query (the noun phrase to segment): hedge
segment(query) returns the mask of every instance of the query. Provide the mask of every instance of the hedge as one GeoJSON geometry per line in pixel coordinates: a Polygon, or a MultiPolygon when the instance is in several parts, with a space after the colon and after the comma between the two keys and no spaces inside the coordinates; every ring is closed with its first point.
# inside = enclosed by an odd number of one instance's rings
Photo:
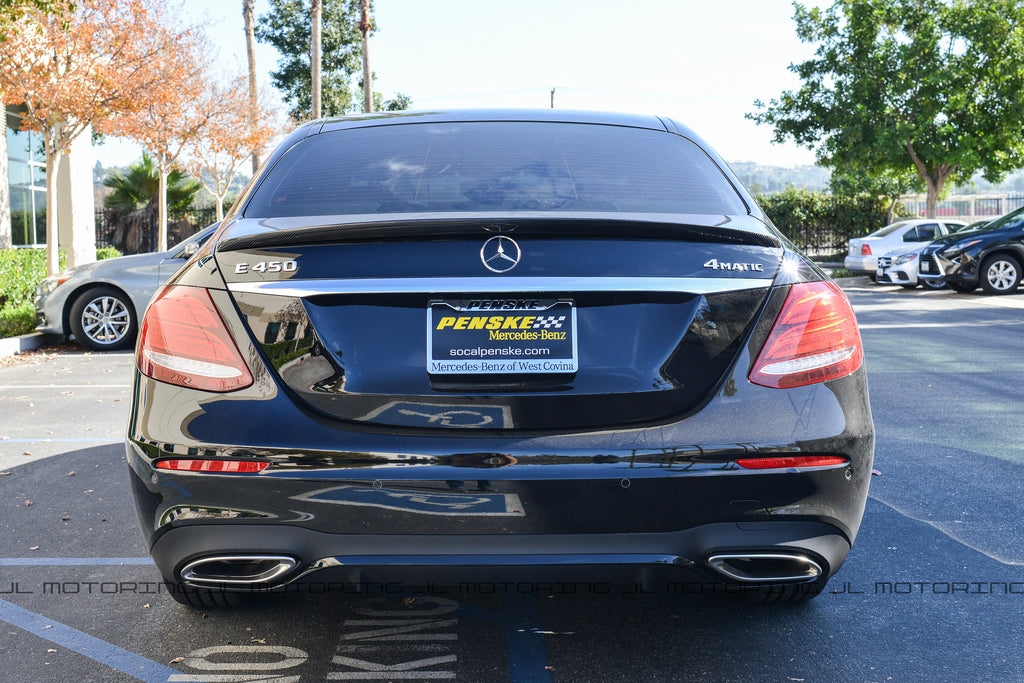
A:
{"type": "MultiPolygon", "coordinates": [[[[10,248],[0,250],[0,338],[31,333],[35,327],[34,293],[37,286],[46,276],[46,252],[42,249],[24,249],[10,248]]],[[[97,259],[114,257],[122,255],[115,249],[106,248],[97,250],[97,259]]],[[[59,252],[60,269],[65,268],[66,258],[64,251],[59,252]]]]}
{"type": "Polygon", "coordinates": [[[845,254],[849,239],[866,235],[888,224],[888,203],[884,198],[835,196],[819,192],[795,189],[788,189],[783,192],[759,196],[755,198],[778,229],[809,256],[830,256],[845,254]]]}

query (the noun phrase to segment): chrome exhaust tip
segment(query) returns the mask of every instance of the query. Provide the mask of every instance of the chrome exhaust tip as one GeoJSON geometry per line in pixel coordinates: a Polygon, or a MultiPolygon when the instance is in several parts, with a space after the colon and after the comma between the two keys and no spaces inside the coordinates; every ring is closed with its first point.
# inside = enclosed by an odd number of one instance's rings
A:
{"type": "Polygon", "coordinates": [[[722,553],[708,556],[707,565],[720,574],[738,582],[749,583],[804,582],[815,580],[822,575],[823,569],[820,564],[808,556],[798,553],[769,552],[755,553],[722,553]]]}
{"type": "Polygon", "coordinates": [[[214,584],[219,586],[230,585],[248,586],[257,585],[268,585],[287,574],[298,565],[293,557],[274,555],[224,555],[196,559],[184,566],[180,572],[181,578],[186,582],[198,585],[214,584]]]}

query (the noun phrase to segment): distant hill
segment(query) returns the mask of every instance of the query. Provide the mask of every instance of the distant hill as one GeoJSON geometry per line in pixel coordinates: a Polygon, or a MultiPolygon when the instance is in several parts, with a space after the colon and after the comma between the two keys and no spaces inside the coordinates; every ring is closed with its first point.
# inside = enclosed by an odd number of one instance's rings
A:
{"type": "Polygon", "coordinates": [[[767,194],[781,191],[790,188],[813,190],[828,190],[830,173],[827,169],[812,165],[806,165],[789,168],[763,165],[752,162],[732,162],[730,166],[740,179],[753,194],[767,194]]]}
{"type": "MultiPolygon", "coordinates": [[[[830,171],[827,169],[812,165],[799,166],[790,168],[758,164],[754,162],[732,162],[730,166],[741,180],[753,194],[768,194],[778,192],[791,187],[816,191],[829,191],[830,171]]],[[[949,196],[980,194],[1015,194],[1024,193],[1024,169],[1009,174],[1002,182],[995,184],[987,182],[979,173],[970,183],[952,188],[949,196]]]]}

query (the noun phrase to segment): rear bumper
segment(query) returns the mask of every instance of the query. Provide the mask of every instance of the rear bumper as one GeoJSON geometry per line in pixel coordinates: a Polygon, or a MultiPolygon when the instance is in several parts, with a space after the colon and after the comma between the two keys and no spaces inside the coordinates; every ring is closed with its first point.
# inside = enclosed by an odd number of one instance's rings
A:
{"type": "MultiPolygon", "coordinates": [[[[543,581],[584,579],[593,575],[631,582],[652,577],[743,584],[710,568],[711,555],[799,556],[817,564],[825,577],[836,572],[851,547],[863,515],[871,474],[874,439],[864,368],[840,380],[780,392],[751,384],[743,377],[729,383],[697,413],[670,424],[564,434],[431,433],[358,429],[301,413],[287,397],[271,391],[244,403],[245,419],[240,418],[232,395],[210,401],[208,395],[138,377],[135,390],[166,410],[133,412],[126,452],[137,512],[145,540],[164,577],[179,583],[183,567],[207,557],[282,556],[288,568],[265,587],[288,586],[300,579],[352,582],[495,580],[499,577],[543,581]],[[256,459],[270,464],[259,475],[157,470],[160,459],[181,457],[256,459]],[[736,459],[808,454],[842,455],[846,464],[798,469],[743,470],[736,459]]],[[[251,575],[271,570],[269,565],[246,569],[251,575]]]]}
{"type": "Polygon", "coordinates": [[[857,273],[867,273],[874,274],[877,268],[877,257],[873,256],[859,257],[846,256],[844,260],[844,266],[846,270],[857,273]]]}
{"type": "MultiPolygon", "coordinates": [[[[520,591],[558,583],[656,588],[663,590],[684,584],[741,586],[759,582],[756,575],[741,579],[713,568],[712,558],[743,556],[803,559],[820,567],[824,578],[838,570],[850,550],[850,541],[833,526],[814,522],[787,522],[754,527],[728,523],[711,524],[679,532],[656,534],[572,534],[545,536],[474,536],[418,535],[380,536],[327,534],[297,527],[260,527],[229,525],[209,525],[175,529],[162,536],[151,551],[163,576],[182,582],[181,569],[205,557],[274,555],[297,560],[293,570],[270,581],[226,582],[213,577],[187,582],[191,585],[237,590],[264,591],[292,588],[306,591],[388,589],[428,583],[474,589],[512,584],[520,591]]],[[[804,582],[817,577],[771,575],[763,577],[763,582],[804,582]]]]}

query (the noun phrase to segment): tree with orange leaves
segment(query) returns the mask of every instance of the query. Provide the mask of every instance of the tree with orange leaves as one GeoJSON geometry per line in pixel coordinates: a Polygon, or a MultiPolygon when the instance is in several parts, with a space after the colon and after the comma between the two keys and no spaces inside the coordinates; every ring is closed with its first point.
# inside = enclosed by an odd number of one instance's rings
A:
{"type": "Polygon", "coordinates": [[[0,62],[0,95],[7,104],[24,105],[24,125],[39,132],[45,146],[47,186],[47,270],[50,275],[58,271],[56,161],[79,136],[120,113],[137,111],[165,84],[169,65],[180,61],[180,46],[191,32],[169,28],[158,0],[53,0],[47,13],[30,6],[15,19],[3,25],[2,58],[0,62]]]}
{"type": "Polygon", "coordinates": [[[250,103],[250,95],[245,77],[241,75],[224,88],[209,79],[205,99],[209,103],[205,108],[209,115],[201,132],[186,145],[184,154],[185,166],[215,198],[217,203],[217,220],[222,220],[224,213],[223,203],[231,184],[245,161],[261,154],[281,128],[275,121],[276,114],[270,106],[258,100],[255,110],[250,103]]]}
{"type": "Polygon", "coordinates": [[[203,49],[204,36],[194,29],[181,37],[176,45],[176,54],[173,60],[162,60],[155,68],[160,74],[141,105],[102,122],[99,129],[106,133],[134,140],[147,150],[156,164],[159,176],[158,205],[158,250],[163,251],[168,248],[167,180],[170,173],[177,166],[184,149],[201,133],[211,116],[216,102],[205,95],[208,64],[203,49]]]}

